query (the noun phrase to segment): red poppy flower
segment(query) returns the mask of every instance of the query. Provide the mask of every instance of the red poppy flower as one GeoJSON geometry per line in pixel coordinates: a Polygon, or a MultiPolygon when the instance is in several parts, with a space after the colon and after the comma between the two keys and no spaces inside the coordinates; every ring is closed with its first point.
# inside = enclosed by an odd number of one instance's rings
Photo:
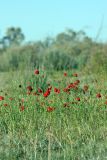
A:
{"type": "Polygon", "coordinates": [[[47,112],[51,112],[55,110],[55,108],[53,107],[48,107],[47,110],[47,112]]]}
{"type": "Polygon", "coordinates": [[[74,83],[74,85],[78,85],[80,82],[80,80],[76,80],[74,83]]]}
{"type": "Polygon", "coordinates": [[[101,98],[101,94],[99,93],[97,93],[96,97],[99,98],[101,98]]]}
{"type": "Polygon", "coordinates": [[[34,72],[34,74],[39,74],[39,70],[37,68],[34,72]]]}
{"type": "Polygon", "coordinates": [[[73,88],[74,88],[74,84],[72,83],[70,83],[67,88],[70,88],[68,89],[73,88]]]}
{"type": "Polygon", "coordinates": [[[44,94],[43,93],[44,97],[48,97],[50,94],[50,90],[48,88],[47,90],[44,94]]]}
{"type": "Polygon", "coordinates": [[[42,93],[42,89],[40,88],[38,88],[38,92],[41,93],[42,93]]]}
{"type": "Polygon", "coordinates": [[[56,93],[60,93],[60,89],[56,88],[54,88],[54,92],[56,93]]]}
{"type": "Polygon", "coordinates": [[[72,83],[68,85],[69,90],[71,88],[76,90],[77,89],[79,88],[75,85],[77,84],[72,83]]]}
{"type": "Polygon", "coordinates": [[[24,106],[20,106],[20,111],[24,111],[25,107],[24,106]]]}
{"type": "Polygon", "coordinates": [[[5,107],[9,105],[7,104],[6,102],[4,105],[5,107]]]}
{"type": "Polygon", "coordinates": [[[12,101],[14,99],[11,97],[8,99],[12,101]]]}
{"type": "Polygon", "coordinates": [[[64,76],[67,76],[67,74],[68,73],[64,72],[64,76]]]}
{"type": "Polygon", "coordinates": [[[76,97],[78,98],[75,98],[75,100],[80,101],[80,97],[76,97]]]}
{"type": "Polygon", "coordinates": [[[78,74],[76,73],[73,74],[74,77],[78,77],[78,74]]]}
{"type": "Polygon", "coordinates": [[[4,97],[2,96],[0,96],[0,101],[4,100],[4,97]]]}
{"type": "Polygon", "coordinates": [[[105,103],[107,106],[107,101],[105,103]]]}
{"type": "Polygon", "coordinates": [[[62,90],[68,94],[70,94],[70,89],[67,87],[62,90]]]}
{"type": "Polygon", "coordinates": [[[27,90],[31,92],[33,89],[31,86],[27,86],[27,90]]]}

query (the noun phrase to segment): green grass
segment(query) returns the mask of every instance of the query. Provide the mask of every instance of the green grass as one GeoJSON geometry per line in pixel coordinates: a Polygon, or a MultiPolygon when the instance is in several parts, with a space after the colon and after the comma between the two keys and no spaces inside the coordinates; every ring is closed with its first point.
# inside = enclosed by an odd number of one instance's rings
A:
{"type": "Polygon", "coordinates": [[[0,85],[2,92],[0,92],[0,96],[4,96],[4,100],[0,101],[0,160],[66,160],[103,160],[107,159],[107,105],[104,103],[106,102],[107,90],[106,88],[107,84],[105,76],[92,75],[92,76],[81,73],[80,72],[78,77],[73,77],[73,72],[71,71],[67,72],[67,77],[64,77],[63,72],[54,72],[50,75],[47,71],[47,82],[41,81],[41,70],[40,75],[36,75],[32,77],[32,72],[28,71],[23,73],[22,72],[3,74],[0,77],[2,77],[0,82],[5,85],[0,85]],[[39,82],[38,84],[39,86],[43,83],[42,87],[46,90],[46,85],[49,81],[52,85],[52,89],[50,94],[46,99],[41,92],[40,96],[31,94],[38,88],[36,83],[37,78],[39,82]],[[71,82],[73,82],[79,78],[80,82],[78,86],[78,90],[71,89],[69,94],[62,90],[71,82]],[[30,80],[34,89],[30,95],[26,94],[27,90],[26,91],[27,83],[30,80]],[[88,91],[84,95],[83,90],[83,86],[87,84],[89,87],[88,91]],[[52,112],[48,112],[47,109],[48,106],[56,108],[52,112]],[[55,87],[60,88],[60,94],[54,92],[55,87]],[[101,98],[97,98],[96,95],[97,93],[101,93],[101,98]],[[22,105],[25,107],[23,111],[20,111],[22,105]],[[75,100],[76,97],[80,97],[80,101],[75,100]],[[64,107],[64,103],[68,103],[66,107],[64,107]],[[20,89],[19,87],[20,83],[22,85],[20,89]],[[22,103],[22,97],[25,100],[22,103]],[[7,86],[5,84],[9,82],[7,86]],[[11,101],[10,98],[14,98],[11,101]],[[5,103],[8,106],[4,106],[5,103]]]}

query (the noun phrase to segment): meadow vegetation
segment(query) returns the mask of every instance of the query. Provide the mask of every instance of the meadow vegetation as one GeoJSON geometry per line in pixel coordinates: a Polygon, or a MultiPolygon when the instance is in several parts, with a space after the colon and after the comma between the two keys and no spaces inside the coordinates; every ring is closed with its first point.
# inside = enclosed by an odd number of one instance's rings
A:
{"type": "Polygon", "coordinates": [[[54,38],[48,37],[44,41],[32,42],[23,42],[24,38],[25,37],[20,28],[15,28],[13,27],[8,29],[5,36],[1,39],[0,60],[0,160],[76,160],[103,160],[107,159],[107,52],[107,43],[97,42],[88,37],[82,30],[77,32],[70,29],[64,32],[59,34],[54,38]]]}

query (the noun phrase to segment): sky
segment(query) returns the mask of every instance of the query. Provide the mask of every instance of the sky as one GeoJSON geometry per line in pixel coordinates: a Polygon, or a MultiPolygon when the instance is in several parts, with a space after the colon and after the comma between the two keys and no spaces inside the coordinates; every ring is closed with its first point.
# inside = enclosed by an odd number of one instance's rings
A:
{"type": "Polygon", "coordinates": [[[59,33],[64,31],[69,28],[75,30],[75,31],[84,30],[88,36],[92,37],[93,39],[98,38],[98,40],[105,41],[107,42],[107,0],[1,0],[0,3],[0,38],[4,35],[7,28],[10,27],[21,27],[22,31],[26,37],[26,41],[32,41],[43,40],[47,37],[54,37],[59,33]],[[97,37],[98,33],[100,35],[97,37]]]}

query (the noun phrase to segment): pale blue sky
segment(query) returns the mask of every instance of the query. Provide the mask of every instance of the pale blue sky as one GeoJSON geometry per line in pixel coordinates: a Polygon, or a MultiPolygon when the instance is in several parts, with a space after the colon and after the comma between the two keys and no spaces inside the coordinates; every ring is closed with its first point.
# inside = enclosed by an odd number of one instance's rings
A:
{"type": "Polygon", "coordinates": [[[7,27],[14,26],[20,26],[26,37],[26,41],[32,40],[36,40],[43,39],[47,36],[54,36],[58,33],[62,32],[63,31],[67,28],[71,28],[78,31],[79,30],[83,29],[88,35],[94,38],[95,38],[99,29],[102,23],[102,29],[100,35],[99,40],[106,40],[107,42],[107,0],[1,0],[0,3],[0,37],[3,35],[7,27]]]}

